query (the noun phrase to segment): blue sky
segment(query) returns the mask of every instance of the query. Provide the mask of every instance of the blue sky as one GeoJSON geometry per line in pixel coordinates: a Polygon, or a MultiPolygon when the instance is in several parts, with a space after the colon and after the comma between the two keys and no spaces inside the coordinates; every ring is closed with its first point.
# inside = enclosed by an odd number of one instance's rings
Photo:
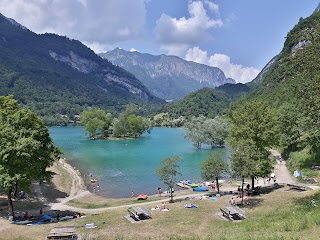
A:
{"type": "Polygon", "coordinates": [[[247,82],[253,79],[269,60],[281,51],[287,32],[291,30],[300,18],[309,16],[319,4],[319,0],[188,0],[0,0],[0,12],[6,16],[14,19],[36,33],[50,32],[80,40],[96,52],[105,52],[116,47],[154,54],[168,54],[177,55],[185,59],[221,68],[225,73],[227,77],[232,77],[238,82],[247,82]]]}

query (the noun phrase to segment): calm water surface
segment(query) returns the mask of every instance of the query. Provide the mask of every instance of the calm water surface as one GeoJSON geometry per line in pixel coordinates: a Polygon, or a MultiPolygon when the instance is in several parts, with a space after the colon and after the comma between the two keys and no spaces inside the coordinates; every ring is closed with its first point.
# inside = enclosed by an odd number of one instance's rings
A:
{"type": "MultiPolygon", "coordinates": [[[[150,133],[143,134],[139,139],[110,141],[102,140],[90,140],[84,131],[84,127],[50,127],[50,134],[56,145],[64,151],[64,155],[71,164],[80,170],[82,174],[87,174],[92,173],[93,177],[98,180],[101,195],[108,197],[130,197],[133,190],[136,195],[140,193],[152,194],[156,194],[158,186],[165,190],[164,184],[160,181],[155,173],[160,161],[165,158],[178,155],[182,157],[183,161],[179,163],[179,171],[183,174],[177,177],[178,180],[184,180],[189,179],[193,181],[201,181],[201,175],[200,166],[201,162],[207,158],[208,154],[212,151],[219,151],[226,155],[226,149],[219,149],[211,150],[209,146],[205,146],[203,150],[199,151],[194,148],[191,142],[185,139],[182,134],[184,129],[170,128],[154,128],[150,133]]],[[[89,183],[89,179],[87,176],[86,181],[91,191],[94,186],[89,183]]]]}

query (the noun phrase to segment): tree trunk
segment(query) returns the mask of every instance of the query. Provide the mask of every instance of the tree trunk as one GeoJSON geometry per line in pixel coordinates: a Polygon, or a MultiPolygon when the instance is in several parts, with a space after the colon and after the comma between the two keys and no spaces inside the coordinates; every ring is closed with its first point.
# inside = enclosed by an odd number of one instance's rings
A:
{"type": "Polygon", "coordinates": [[[18,194],[18,182],[16,182],[15,185],[14,193],[14,197],[17,198],[18,194]]]}
{"type": "Polygon", "coordinates": [[[217,176],[216,179],[216,184],[218,193],[220,193],[219,185],[218,178],[217,176]]]}
{"type": "Polygon", "coordinates": [[[255,180],[253,176],[252,178],[252,190],[254,190],[254,184],[255,180]]]}
{"type": "Polygon", "coordinates": [[[242,176],[242,191],[241,195],[242,195],[241,205],[243,205],[243,200],[244,196],[243,192],[244,194],[244,176],[242,176]]]}
{"type": "Polygon", "coordinates": [[[10,220],[12,219],[13,221],[14,215],[13,207],[12,198],[12,188],[10,188],[7,193],[8,205],[9,218],[10,220]]]}
{"type": "Polygon", "coordinates": [[[170,198],[170,203],[173,203],[174,202],[173,197],[173,186],[169,186],[170,198]]]}

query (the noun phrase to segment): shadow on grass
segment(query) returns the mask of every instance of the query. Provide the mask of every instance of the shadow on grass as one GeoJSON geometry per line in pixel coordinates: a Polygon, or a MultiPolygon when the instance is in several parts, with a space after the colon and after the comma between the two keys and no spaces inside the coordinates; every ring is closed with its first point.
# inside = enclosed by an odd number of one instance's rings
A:
{"type": "Polygon", "coordinates": [[[239,208],[248,208],[253,209],[261,205],[262,205],[262,204],[264,201],[264,199],[258,198],[251,198],[247,200],[244,205],[238,205],[239,208]]]}
{"type": "MultiPolygon", "coordinates": [[[[56,188],[54,186],[51,182],[46,183],[42,183],[41,185],[36,184],[32,184],[29,191],[24,193],[22,197],[12,198],[13,207],[15,216],[21,220],[27,211],[31,216],[35,216],[35,220],[39,221],[40,213],[40,208],[44,209],[43,210],[43,215],[49,215],[55,218],[59,212],[60,217],[66,216],[66,214],[71,214],[72,217],[75,213],[71,212],[63,212],[48,210],[50,206],[46,204],[49,203],[58,202],[56,198],[64,198],[68,196],[66,193],[60,191],[56,188]]],[[[6,193],[2,188],[0,191],[0,216],[7,220],[9,211],[8,210],[8,202],[7,198],[6,193]]]]}
{"type": "Polygon", "coordinates": [[[48,202],[56,203],[58,198],[64,198],[68,197],[68,194],[64,192],[62,192],[56,188],[54,184],[51,182],[45,182],[47,183],[43,183],[40,185],[41,191],[42,192],[44,197],[46,198],[48,202]]]}
{"type": "Polygon", "coordinates": [[[272,192],[278,189],[284,188],[284,185],[281,185],[276,183],[273,185],[269,186],[265,186],[261,187],[260,194],[267,194],[272,192]]]}

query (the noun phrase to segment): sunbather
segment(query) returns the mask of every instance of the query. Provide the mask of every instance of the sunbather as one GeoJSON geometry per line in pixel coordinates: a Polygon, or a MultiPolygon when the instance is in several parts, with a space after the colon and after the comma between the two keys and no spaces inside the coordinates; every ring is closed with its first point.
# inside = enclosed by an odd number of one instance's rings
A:
{"type": "Polygon", "coordinates": [[[235,205],[236,203],[234,198],[232,197],[229,201],[230,206],[231,205],[235,205]]]}
{"type": "Polygon", "coordinates": [[[166,209],[165,204],[163,201],[161,204],[157,205],[156,210],[162,211],[162,210],[166,209]]]}

